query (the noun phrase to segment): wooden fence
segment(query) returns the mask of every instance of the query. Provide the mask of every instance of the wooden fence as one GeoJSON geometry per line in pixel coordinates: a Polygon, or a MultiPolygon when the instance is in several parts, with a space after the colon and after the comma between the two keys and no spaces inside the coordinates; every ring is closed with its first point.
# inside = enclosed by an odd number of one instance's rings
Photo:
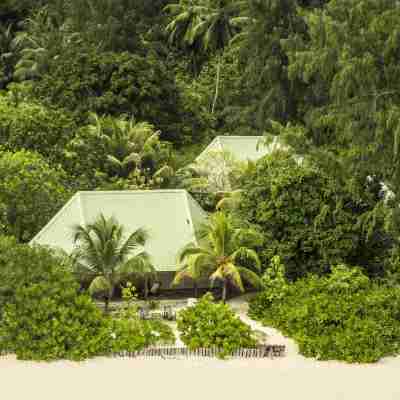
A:
{"type": "MultiPolygon", "coordinates": [[[[128,357],[132,358],[139,357],[149,358],[150,357],[170,358],[177,357],[205,357],[214,358],[219,356],[223,350],[215,347],[211,348],[201,348],[193,350],[186,347],[158,347],[156,348],[148,348],[132,352],[126,352],[126,351],[115,353],[114,352],[113,357],[128,357]]],[[[264,345],[253,348],[245,348],[239,349],[227,354],[227,358],[268,358],[281,357],[285,355],[285,345],[264,345]]]]}
{"type": "MultiPolygon", "coordinates": [[[[191,357],[197,358],[204,357],[213,358],[217,357],[223,351],[220,349],[215,347],[211,348],[202,348],[191,350],[186,347],[159,347],[155,348],[148,348],[132,352],[125,351],[112,354],[112,357],[127,357],[132,358],[141,357],[148,358],[153,357],[168,358],[191,357]]],[[[285,355],[285,345],[263,345],[255,348],[244,348],[236,350],[226,355],[227,358],[270,358],[281,357],[285,355]]],[[[0,357],[10,355],[13,353],[4,351],[0,353],[0,357]]]]}

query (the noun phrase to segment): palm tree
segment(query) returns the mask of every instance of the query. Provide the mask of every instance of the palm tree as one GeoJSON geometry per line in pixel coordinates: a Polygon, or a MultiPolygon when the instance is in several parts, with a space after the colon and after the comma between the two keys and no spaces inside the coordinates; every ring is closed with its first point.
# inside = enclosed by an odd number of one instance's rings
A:
{"type": "Polygon", "coordinates": [[[114,174],[121,178],[127,178],[133,170],[148,171],[154,178],[159,176],[162,178],[169,177],[172,168],[166,165],[159,167],[160,157],[165,147],[160,140],[160,131],[156,131],[153,125],[146,122],[137,122],[132,119],[99,118],[96,114],[91,114],[93,122],[89,127],[90,132],[100,141],[104,143],[107,154],[107,160],[114,174]]]}
{"type": "Polygon", "coordinates": [[[128,275],[134,273],[141,268],[143,264],[149,264],[148,255],[142,250],[148,237],[147,233],[142,227],[131,233],[125,240],[125,229],[112,217],[107,219],[101,214],[94,222],[85,226],[77,225],[73,228],[74,236],[74,242],[77,246],[72,256],[76,262],[77,268],[81,273],[88,275],[92,280],[88,290],[93,294],[100,292],[104,294],[105,310],[108,311],[109,303],[113,296],[116,286],[128,275]]]}
{"type": "Polygon", "coordinates": [[[201,49],[207,52],[216,52],[218,58],[215,89],[214,98],[212,103],[211,112],[214,113],[216,104],[219,94],[220,75],[222,62],[223,51],[235,35],[235,29],[232,23],[233,18],[237,15],[240,7],[238,2],[234,0],[182,0],[178,3],[167,6],[166,9],[173,14],[173,21],[167,26],[167,30],[170,34],[170,40],[179,42],[183,46],[192,46],[196,43],[201,43],[201,49]]]}
{"type": "Polygon", "coordinates": [[[143,278],[144,282],[144,297],[147,301],[149,292],[149,282],[151,278],[154,278],[158,275],[153,265],[150,261],[149,257],[146,254],[141,257],[136,257],[132,259],[129,266],[130,270],[132,270],[134,275],[138,277],[143,278]]]}
{"type": "Polygon", "coordinates": [[[258,273],[260,271],[261,265],[257,253],[253,250],[247,247],[241,245],[244,232],[243,228],[237,227],[231,217],[222,212],[216,212],[202,228],[199,233],[200,241],[201,245],[190,244],[183,249],[179,257],[182,267],[180,271],[176,274],[175,283],[178,283],[186,276],[197,279],[201,276],[208,275],[212,283],[215,281],[221,281],[223,285],[222,294],[222,301],[226,302],[227,290],[230,283],[237,287],[239,290],[244,291],[243,279],[256,287],[261,287],[261,281],[258,275],[253,271],[245,266],[249,263],[253,264],[258,273]]]}
{"type": "Polygon", "coordinates": [[[172,286],[178,285],[186,278],[191,279],[193,283],[194,297],[197,298],[198,296],[198,282],[201,278],[205,276],[207,272],[205,266],[198,263],[193,262],[193,257],[189,257],[187,254],[187,248],[185,247],[182,252],[178,256],[178,264],[180,267],[176,273],[173,281],[172,286]]]}
{"type": "Polygon", "coordinates": [[[199,2],[195,0],[181,0],[180,3],[167,5],[164,10],[174,14],[174,19],[167,25],[166,30],[169,34],[169,42],[172,44],[176,44],[182,47],[190,53],[193,70],[195,77],[198,73],[197,60],[201,52],[201,44],[198,39],[193,37],[194,28],[200,21],[200,16],[204,10],[203,6],[195,4],[199,2]]]}

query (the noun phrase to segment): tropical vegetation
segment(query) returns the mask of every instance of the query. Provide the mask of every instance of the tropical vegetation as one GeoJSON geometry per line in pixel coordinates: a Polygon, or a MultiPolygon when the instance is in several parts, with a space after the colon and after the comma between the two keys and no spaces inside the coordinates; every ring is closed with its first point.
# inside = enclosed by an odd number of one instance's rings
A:
{"type": "Polygon", "coordinates": [[[186,277],[196,281],[205,276],[209,278],[211,283],[218,282],[222,283],[222,301],[225,302],[227,297],[227,292],[230,284],[237,288],[243,293],[245,289],[243,280],[249,283],[256,287],[260,286],[260,280],[257,273],[261,268],[261,264],[256,251],[246,246],[252,239],[248,237],[253,235],[253,246],[257,238],[252,231],[239,226],[235,222],[230,216],[221,212],[214,214],[202,228],[198,234],[199,238],[199,244],[190,244],[185,247],[179,255],[178,260],[181,267],[175,276],[174,283],[179,283],[186,277]]]}
{"type": "Polygon", "coordinates": [[[265,290],[250,302],[250,315],[266,324],[277,328],[287,335],[294,338],[299,346],[300,352],[306,356],[324,360],[342,360],[348,362],[374,362],[383,357],[398,354],[400,342],[400,327],[399,312],[400,292],[398,288],[383,286],[371,281],[358,267],[349,267],[343,264],[333,266],[330,274],[323,277],[312,275],[290,284],[284,277],[284,268],[279,262],[274,264],[264,277],[265,290]]]}
{"type": "Polygon", "coordinates": [[[137,271],[154,272],[154,267],[151,266],[149,256],[143,249],[148,237],[147,233],[143,228],[139,228],[135,231],[131,233],[125,238],[124,228],[113,217],[107,218],[101,214],[94,222],[85,226],[79,225],[74,228],[74,240],[76,247],[73,253],[73,257],[76,268],[78,274],[87,274],[91,280],[89,291],[92,294],[101,294],[104,299],[105,305],[105,310],[108,311],[109,302],[112,300],[116,287],[121,281],[129,275],[137,271]]]}
{"type": "Polygon", "coordinates": [[[57,254],[46,248],[17,244],[14,239],[0,239],[1,256],[0,265],[0,317],[1,321],[0,332],[0,352],[14,352],[19,359],[48,360],[65,359],[80,360],[99,355],[108,355],[122,352],[139,350],[158,343],[170,343],[175,341],[175,337],[169,326],[160,321],[143,321],[139,319],[133,285],[126,284],[123,289],[124,306],[114,315],[104,314],[87,294],[82,294],[74,272],[72,260],[63,253],[57,254]]]}
{"type": "Polygon", "coordinates": [[[198,301],[196,305],[188,308],[180,312],[177,321],[181,339],[190,349],[205,348],[215,348],[219,349],[219,356],[223,358],[234,351],[243,348],[251,348],[257,346],[257,341],[250,327],[240,320],[240,318],[232,311],[228,305],[221,303],[214,303],[213,298],[211,294],[207,294],[198,301]]]}
{"type": "MultiPolygon", "coordinates": [[[[399,51],[400,8],[397,0],[55,0],[4,0],[0,2],[0,344],[14,350],[22,358],[82,358],[101,353],[141,348],[157,340],[151,332],[166,330],[135,319],[133,311],[120,316],[98,312],[87,293],[103,297],[106,309],[127,282],[143,280],[145,298],[155,271],[143,249],[147,236],[143,230],[124,232],[123,222],[100,216],[90,225],[75,227],[76,251],[72,258],[56,250],[27,245],[74,193],[81,190],[187,189],[210,215],[209,221],[198,234],[198,241],[181,250],[175,282],[209,282],[220,287],[223,301],[236,290],[262,289],[251,306],[251,315],[295,338],[305,356],[352,361],[374,361],[383,356],[399,353],[398,286],[400,282],[400,210],[398,206],[400,162],[399,51]],[[240,163],[229,154],[212,154],[210,160],[193,162],[216,135],[264,136],[266,146],[274,140],[282,144],[281,150],[252,163],[240,163]],[[229,171],[217,167],[224,163],[229,171]]],[[[200,304],[211,314],[228,310],[207,300],[200,304]]],[[[205,333],[206,341],[198,336],[191,345],[214,343],[214,334],[205,333]]]]}

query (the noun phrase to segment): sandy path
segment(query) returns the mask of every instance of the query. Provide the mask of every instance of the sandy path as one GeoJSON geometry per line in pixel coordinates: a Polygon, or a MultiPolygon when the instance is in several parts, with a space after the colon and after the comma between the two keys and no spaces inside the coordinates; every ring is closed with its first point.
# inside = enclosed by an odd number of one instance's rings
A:
{"type": "Polygon", "coordinates": [[[398,381],[400,370],[400,357],[384,360],[372,365],[352,365],[336,362],[320,362],[305,358],[298,354],[295,344],[274,329],[262,327],[257,323],[248,319],[245,313],[246,305],[240,300],[233,300],[232,305],[239,313],[243,319],[257,329],[262,330],[269,334],[269,343],[288,345],[288,353],[286,357],[273,359],[219,361],[214,359],[117,359],[99,358],[81,363],[66,362],[44,363],[21,362],[12,357],[0,358],[0,399],[15,400],[24,400],[28,398],[34,400],[65,400],[110,399],[122,394],[131,398],[142,397],[146,399],[186,400],[207,399],[233,400],[237,399],[311,400],[400,400],[400,385],[398,381]]]}

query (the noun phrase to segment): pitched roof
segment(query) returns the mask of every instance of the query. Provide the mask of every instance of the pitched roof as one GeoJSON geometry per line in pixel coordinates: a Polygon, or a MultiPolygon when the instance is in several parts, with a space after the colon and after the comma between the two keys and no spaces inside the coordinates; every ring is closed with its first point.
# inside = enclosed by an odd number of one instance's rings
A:
{"type": "Polygon", "coordinates": [[[149,253],[156,269],[160,271],[172,271],[176,269],[176,256],[183,246],[191,242],[196,242],[195,231],[206,218],[206,214],[193,198],[184,190],[149,190],[145,191],[85,191],[76,193],[40,232],[32,239],[31,243],[61,248],[70,254],[74,247],[72,233],[72,227],[78,224],[85,225],[92,222],[101,213],[108,217],[113,216],[123,225],[129,234],[140,227],[147,229],[150,236],[145,246],[145,250],[149,253]]]}
{"type": "Polygon", "coordinates": [[[211,151],[227,151],[240,161],[250,160],[254,161],[269,153],[277,146],[278,146],[276,141],[267,146],[260,145],[260,142],[263,136],[217,136],[196,159],[196,161],[200,161],[211,151]]]}

